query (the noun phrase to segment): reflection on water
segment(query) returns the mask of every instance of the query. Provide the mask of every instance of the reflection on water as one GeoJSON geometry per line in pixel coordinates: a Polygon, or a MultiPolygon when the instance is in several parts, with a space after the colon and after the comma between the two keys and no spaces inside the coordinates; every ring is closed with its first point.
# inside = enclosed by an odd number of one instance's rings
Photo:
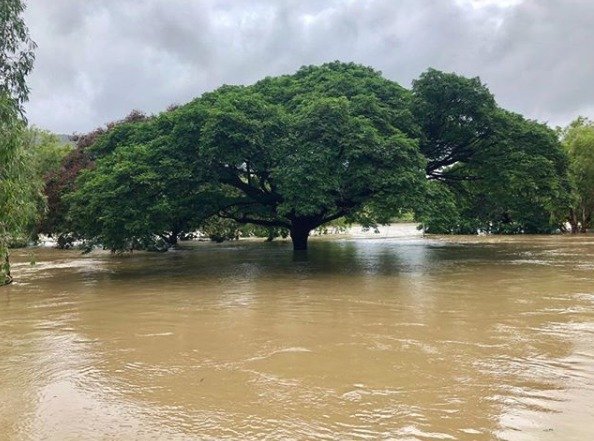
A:
{"type": "Polygon", "coordinates": [[[541,237],[425,239],[406,237],[393,239],[314,240],[307,260],[294,258],[287,243],[196,244],[168,254],[142,254],[118,258],[52,250],[38,250],[36,266],[28,265],[25,252],[14,270],[19,282],[0,291],[0,439],[243,439],[554,440],[594,440],[594,237],[541,237]]]}

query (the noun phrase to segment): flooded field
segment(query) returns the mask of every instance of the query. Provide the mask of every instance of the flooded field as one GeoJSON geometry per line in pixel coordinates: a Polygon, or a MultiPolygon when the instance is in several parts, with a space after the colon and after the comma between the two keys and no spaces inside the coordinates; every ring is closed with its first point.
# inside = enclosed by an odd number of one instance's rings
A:
{"type": "Polygon", "coordinates": [[[288,243],[188,244],[175,252],[118,257],[48,249],[15,252],[14,285],[0,289],[0,440],[290,439],[503,440],[594,440],[594,237],[478,237],[420,238],[409,232],[398,237],[313,239],[307,259],[293,254],[288,243]]]}

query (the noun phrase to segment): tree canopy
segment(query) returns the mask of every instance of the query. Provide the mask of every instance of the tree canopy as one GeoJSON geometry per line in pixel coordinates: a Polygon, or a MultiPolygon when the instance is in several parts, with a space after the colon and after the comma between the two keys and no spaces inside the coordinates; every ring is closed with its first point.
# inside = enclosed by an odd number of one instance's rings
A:
{"type": "Polygon", "coordinates": [[[441,233],[476,233],[480,231],[494,233],[548,233],[560,228],[567,205],[570,186],[567,175],[567,158],[562,149],[555,131],[545,125],[500,108],[487,88],[478,78],[467,78],[430,69],[413,83],[413,109],[421,127],[420,147],[428,162],[427,175],[432,182],[427,202],[419,208],[418,214],[428,232],[441,233]]]}
{"type": "Polygon", "coordinates": [[[35,43],[30,39],[28,29],[22,17],[25,7],[23,0],[3,0],[0,4],[0,95],[12,102],[22,115],[23,111],[22,104],[28,100],[29,89],[25,78],[33,68],[35,43]]]}
{"type": "MultiPolygon", "coordinates": [[[[186,213],[198,223],[213,214],[242,223],[289,229],[296,249],[306,249],[309,231],[342,216],[368,224],[387,221],[402,210],[410,210],[423,193],[425,162],[412,135],[416,128],[409,107],[410,93],[371,69],[352,64],[333,63],[319,67],[304,67],[297,74],[266,79],[252,86],[225,86],[186,105],[139,124],[122,125],[101,138],[92,149],[98,157],[97,167],[81,178],[81,188],[74,196],[82,211],[76,211],[80,230],[109,243],[108,235],[90,229],[92,219],[98,219],[93,228],[105,228],[114,218],[105,211],[119,207],[119,216],[132,204],[148,216],[137,224],[150,236],[160,232],[154,226],[159,215],[144,209],[138,195],[146,195],[148,206],[160,206],[157,200],[179,201],[177,206],[163,205],[163,212],[186,213]],[[131,185],[152,172],[157,179],[170,180],[161,187],[150,184],[157,194],[130,190],[136,197],[132,199],[114,191],[107,181],[120,179],[131,185]],[[168,196],[166,190],[179,181],[179,174],[189,178],[188,186],[168,196]],[[179,155],[183,156],[172,170],[156,170],[179,155]],[[126,158],[141,151],[155,155],[154,160],[143,160],[139,155],[129,162],[126,158]],[[147,169],[131,171],[125,178],[119,175],[126,164],[147,169]],[[99,210],[84,223],[87,204],[99,210]]],[[[142,235],[140,230],[134,230],[115,240],[121,244],[136,240],[142,235]]],[[[121,217],[113,226],[119,233],[124,229],[121,217]]],[[[185,215],[184,227],[190,223],[185,215]]]]}
{"type": "Polygon", "coordinates": [[[279,231],[289,231],[295,250],[306,249],[309,231],[340,218],[368,226],[389,222],[393,218],[412,211],[430,232],[464,232],[523,233],[551,231],[558,227],[568,204],[567,158],[553,129],[500,108],[486,86],[480,80],[428,69],[408,90],[372,69],[352,63],[333,62],[319,66],[305,66],[294,74],[266,78],[250,86],[225,86],[153,117],[131,118],[108,127],[75,153],[88,159],[78,181],[70,180],[69,210],[70,228],[86,239],[118,251],[161,242],[173,244],[178,236],[203,226],[224,225],[233,232],[229,224],[212,220],[213,216],[240,224],[250,224],[279,231]]]}
{"type": "Polygon", "coordinates": [[[568,219],[573,232],[585,232],[592,227],[594,216],[594,122],[583,117],[579,117],[561,132],[562,141],[570,160],[569,174],[573,185],[572,199],[573,203],[569,211],[568,219]]]}

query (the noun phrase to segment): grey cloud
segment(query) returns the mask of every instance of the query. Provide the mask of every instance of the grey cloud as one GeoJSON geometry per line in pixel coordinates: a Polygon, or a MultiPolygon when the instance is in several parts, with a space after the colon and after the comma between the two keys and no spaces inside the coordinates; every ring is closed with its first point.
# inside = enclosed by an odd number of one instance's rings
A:
{"type": "Polygon", "coordinates": [[[528,114],[557,123],[566,121],[579,113],[592,113],[594,102],[594,88],[591,83],[594,76],[594,61],[591,54],[594,43],[594,2],[586,0],[568,0],[564,1],[542,0],[534,0],[523,3],[510,13],[499,32],[496,47],[491,56],[485,69],[493,79],[492,82],[501,102],[528,114]]]}
{"type": "Polygon", "coordinates": [[[578,114],[594,113],[594,63],[589,53],[594,45],[594,3],[589,0],[323,0],[143,0],[30,0],[26,17],[33,37],[39,45],[36,68],[30,79],[32,91],[28,112],[32,123],[60,132],[85,131],[126,114],[133,108],[156,113],[172,103],[183,103],[224,83],[247,84],[266,76],[292,72],[302,65],[335,60],[354,61],[375,67],[405,86],[429,66],[470,76],[481,76],[505,107],[554,124],[565,123],[578,114]]]}

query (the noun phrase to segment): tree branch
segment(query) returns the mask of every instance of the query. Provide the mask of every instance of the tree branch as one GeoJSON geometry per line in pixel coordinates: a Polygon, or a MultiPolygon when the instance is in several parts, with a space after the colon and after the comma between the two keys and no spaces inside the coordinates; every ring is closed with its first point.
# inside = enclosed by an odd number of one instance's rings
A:
{"type": "Polygon", "coordinates": [[[434,172],[428,174],[428,179],[432,180],[447,181],[475,181],[483,179],[478,176],[462,176],[450,175],[434,172]]]}
{"type": "Polygon", "coordinates": [[[222,182],[236,188],[241,191],[247,196],[265,204],[275,203],[281,200],[278,194],[270,192],[266,192],[243,181],[227,167],[223,167],[224,173],[226,177],[222,179],[222,182]]]}
{"type": "Polygon", "coordinates": [[[348,214],[348,211],[346,210],[340,210],[340,211],[332,215],[326,217],[322,219],[320,225],[330,222],[344,216],[348,214]]]}
{"type": "Polygon", "coordinates": [[[233,220],[241,224],[251,224],[263,226],[268,227],[279,227],[290,228],[291,225],[288,222],[284,222],[279,220],[271,220],[250,218],[244,215],[240,217],[229,214],[221,213],[220,217],[233,220]]]}

